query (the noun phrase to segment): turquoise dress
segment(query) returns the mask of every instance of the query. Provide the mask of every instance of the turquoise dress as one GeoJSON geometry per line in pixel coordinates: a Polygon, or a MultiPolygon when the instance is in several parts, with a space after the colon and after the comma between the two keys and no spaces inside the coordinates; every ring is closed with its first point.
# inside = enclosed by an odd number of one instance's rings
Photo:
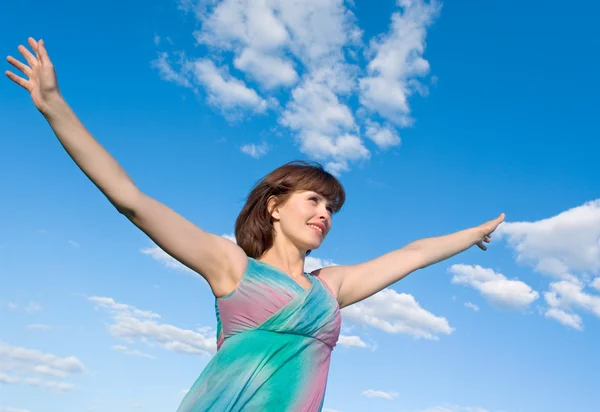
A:
{"type": "Polygon", "coordinates": [[[340,308],[332,292],[318,276],[305,273],[312,285],[306,290],[283,272],[269,264],[250,258],[240,282],[235,290],[222,298],[217,298],[215,305],[217,321],[217,352],[184,398],[177,412],[274,411],[314,412],[322,410],[331,353],[339,336],[341,324],[340,308]]]}

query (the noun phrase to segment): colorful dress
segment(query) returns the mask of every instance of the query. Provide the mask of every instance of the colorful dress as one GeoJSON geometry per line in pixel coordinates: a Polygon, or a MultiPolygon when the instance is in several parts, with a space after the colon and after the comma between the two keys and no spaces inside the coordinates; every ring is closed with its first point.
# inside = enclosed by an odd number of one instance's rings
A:
{"type": "Polygon", "coordinates": [[[274,411],[314,412],[322,410],[331,353],[340,334],[341,320],[338,302],[326,284],[316,276],[305,273],[312,285],[306,290],[283,272],[270,264],[249,258],[247,267],[240,282],[235,290],[222,298],[217,298],[215,305],[217,320],[217,352],[185,397],[177,412],[274,411]]]}

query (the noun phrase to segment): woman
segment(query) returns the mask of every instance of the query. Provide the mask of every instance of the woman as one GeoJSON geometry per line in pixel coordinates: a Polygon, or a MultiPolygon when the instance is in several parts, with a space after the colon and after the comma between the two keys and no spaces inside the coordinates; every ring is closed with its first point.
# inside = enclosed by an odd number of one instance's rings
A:
{"type": "Polygon", "coordinates": [[[289,163],[268,174],[252,191],[236,222],[235,232],[238,245],[220,236],[205,232],[164,205],[142,193],[110,154],[103,149],[86,130],[60,95],[55,72],[43,42],[28,38],[35,55],[22,45],[19,49],[27,65],[9,56],[7,61],[26,75],[27,80],[7,70],[7,76],[30,92],[34,104],[47,120],[61,143],[76,163],[117,209],[169,254],[206,279],[216,299],[218,351],[182,402],[179,411],[317,411],[322,409],[331,352],[340,333],[340,309],[371,296],[416,270],[451,257],[475,245],[485,250],[492,233],[504,219],[504,215],[479,226],[445,236],[418,240],[402,248],[362,264],[328,267],[309,273],[304,272],[305,257],[322,243],[332,226],[332,215],[342,207],[346,196],[339,182],[319,166],[300,162],[289,163]]]}

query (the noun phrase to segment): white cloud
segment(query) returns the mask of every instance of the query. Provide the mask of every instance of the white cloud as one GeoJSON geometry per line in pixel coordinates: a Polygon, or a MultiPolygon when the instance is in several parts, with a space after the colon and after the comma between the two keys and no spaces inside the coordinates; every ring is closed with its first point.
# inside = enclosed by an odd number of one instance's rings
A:
{"type": "Polygon", "coordinates": [[[399,145],[401,141],[399,136],[396,130],[389,126],[385,126],[373,121],[368,119],[365,123],[366,130],[365,131],[365,135],[374,142],[382,149],[386,149],[390,147],[399,145]]]}
{"type": "Polygon", "coordinates": [[[242,146],[241,149],[242,152],[247,154],[256,159],[257,159],[263,156],[268,152],[269,148],[268,144],[264,142],[258,145],[254,144],[247,144],[242,146]]]}
{"type": "Polygon", "coordinates": [[[0,373],[0,384],[15,384],[21,381],[20,380],[20,379],[16,377],[7,375],[1,372],[0,373]]]}
{"type": "Polygon", "coordinates": [[[392,400],[399,395],[395,392],[389,392],[377,390],[370,389],[362,392],[361,395],[365,396],[366,397],[373,397],[391,400],[392,400]]]}
{"type": "Polygon", "coordinates": [[[44,353],[38,350],[30,349],[22,347],[13,346],[0,341],[0,369],[8,371],[17,371],[24,374],[34,374],[58,377],[67,377],[84,371],[84,365],[78,358],[71,356],[62,358],[52,354],[44,353]]]}
{"type": "Polygon", "coordinates": [[[75,385],[71,383],[54,381],[43,380],[39,378],[26,378],[23,383],[30,385],[57,392],[67,392],[71,391],[75,389],[75,385]]]}
{"type": "MultiPolygon", "coordinates": [[[[166,267],[170,269],[174,269],[182,271],[188,273],[196,275],[197,273],[181,263],[168,254],[158,246],[154,244],[155,245],[150,247],[139,249],[142,254],[148,255],[166,267]]],[[[222,236],[236,243],[234,234],[224,234],[222,236]]]]}
{"type": "Polygon", "coordinates": [[[216,339],[212,328],[203,328],[196,331],[181,328],[165,323],[159,323],[160,315],[151,312],[138,309],[130,305],[117,303],[112,298],[102,297],[91,297],[87,298],[98,306],[108,310],[111,315],[111,323],[108,328],[112,336],[118,339],[122,339],[128,342],[141,342],[148,345],[156,344],[164,349],[186,354],[212,355],[216,350],[216,339]]]}
{"type": "Polygon", "coordinates": [[[254,90],[246,86],[243,81],[236,78],[229,74],[225,67],[217,67],[211,60],[203,58],[190,63],[192,71],[197,81],[204,87],[208,94],[208,101],[217,107],[226,110],[240,108],[252,109],[258,113],[264,112],[268,106],[267,102],[260,97],[254,90]]]}
{"type": "Polygon", "coordinates": [[[466,302],[465,301],[464,306],[474,311],[479,311],[479,307],[477,305],[470,302],[466,302]]]}
{"type": "Polygon", "coordinates": [[[554,282],[550,284],[550,290],[544,293],[545,299],[550,308],[545,312],[545,316],[556,320],[566,326],[579,330],[583,330],[583,325],[581,317],[577,315],[574,311],[578,309],[591,313],[600,318],[600,296],[587,293],[583,291],[583,284],[579,281],[565,281],[554,282]]]}
{"type": "Polygon", "coordinates": [[[52,354],[44,353],[38,350],[14,346],[0,341],[0,369],[11,373],[9,374],[0,372],[0,383],[7,384],[25,384],[50,390],[57,392],[66,392],[75,389],[75,384],[45,379],[48,376],[64,378],[84,372],[84,365],[78,358],[71,356],[62,358],[52,354]],[[44,379],[40,378],[40,374],[44,379]]]}
{"type": "Polygon", "coordinates": [[[373,40],[370,45],[370,53],[374,56],[367,65],[368,76],[360,79],[360,102],[364,107],[401,126],[411,125],[410,110],[408,103],[408,97],[415,91],[423,94],[425,86],[418,82],[416,78],[428,74],[430,69],[429,62],[422,57],[426,46],[425,41],[428,27],[438,15],[441,7],[440,3],[436,1],[426,2],[422,0],[398,0],[398,5],[403,9],[392,14],[390,29],[388,33],[373,40]]]}
{"type": "Polygon", "coordinates": [[[165,52],[159,53],[159,54],[157,59],[151,62],[152,67],[158,70],[160,78],[164,80],[186,88],[195,89],[191,82],[189,74],[189,71],[184,68],[179,72],[174,69],[169,61],[169,55],[165,52]]]}
{"type": "Polygon", "coordinates": [[[168,268],[179,270],[186,272],[195,274],[196,273],[172,257],[159,247],[157,246],[151,246],[153,247],[144,248],[139,251],[144,254],[151,256],[155,260],[159,262],[168,268]]]}
{"type": "Polygon", "coordinates": [[[506,237],[509,245],[517,252],[517,261],[530,264],[539,272],[558,279],[571,280],[578,278],[584,279],[586,273],[597,274],[600,270],[600,199],[596,199],[558,214],[550,218],[532,222],[505,222],[498,227],[493,236],[506,237]]]}
{"type": "Polygon", "coordinates": [[[337,344],[345,347],[349,347],[366,348],[370,346],[364,342],[359,336],[340,335],[337,344]]]}
{"type": "Polygon", "coordinates": [[[483,297],[497,304],[504,306],[523,309],[528,306],[539,297],[539,293],[523,282],[518,280],[509,280],[503,274],[494,272],[492,269],[484,268],[478,265],[474,266],[461,264],[454,264],[447,270],[455,275],[452,278],[452,283],[467,285],[479,291],[483,297]]]}
{"type": "Polygon", "coordinates": [[[268,107],[279,108],[279,99],[284,110],[279,113],[278,123],[291,130],[302,152],[315,160],[323,161],[327,170],[337,175],[350,169],[351,163],[370,159],[370,152],[366,147],[348,102],[353,94],[358,96],[365,113],[385,119],[384,123],[365,118],[365,136],[383,150],[401,143],[397,131],[388,122],[407,126],[410,112],[407,99],[413,93],[427,94],[427,87],[416,80],[429,72],[429,64],[423,57],[427,27],[432,23],[440,8],[439,3],[420,0],[398,1],[398,12],[394,13],[389,31],[372,41],[368,50],[366,76],[358,80],[361,69],[358,54],[363,45],[363,34],[352,11],[353,3],[340,0],[309,0],[298,2],[279,0],[217,0],[203,1],[179,0],[180,9],[194,12],[200,27],[193,33],[197,42],[208,47],[208,52],[202,58],[182,65],[180,73],[176,73],[161,54],[155,65],[166,80],[189,86],[189,73],[194,71],[196,80],[207,90],[210,102],[221,109],[226,118],[228,110],[242,106],[262,112],[268,107]],[[256,81],[267,97],[261,97],[244,82],[229,75],[230,66],[240,71],[248,83],[256,81]]]}
{"type": "Polygon", "coordinates": [[[600,290],[600,277],[593,278],[600,272],[600,198],[565,211],[549,218],[530,222],[505,222],[498,227],[494,235],[498,238],[505,238],[510,247],[515,250],[517,262],[531,265],[535,271],[555,279],[544,294],[547,305],[545,316],[577,330],[583,330],[583,320],[575,311],[581,310],[592,313],[600,318],[600,297],[583,291],[586,286],[600,290]]]}
{"type": "Polygon", "coordinates": [[[147,353],[141,351],[137,349],[130,349],[125,346],[121,345],[113,345],[112,349],[123,353],[127,355],[144,358],[149,359],[155,359],[155,357],[147,353]]]}
{"type": "Polygon", "coordinates": [[[271,89],[280,86],[290,86],[294,84],[298,81],[298,76],[291,62],[275,56],[261,53],[260,51],[247,48],[234,60],[234,66],[238,69],[242,71],[248,72],[251,76],[265,87],[271,89]]]}
{"type": "Polygon", "coordinates": [[[336,266],[338,265],[331,260],[316,258],[317,257],[307,256],[305,259],[305,263],[304,272],[310,273],[318,269],[331,266],[336,266]]]}
{"type": "Polygon", "coordinates": [[[583,323],[581,318],[579,315],[572,313],[568,313],[563,310],[555,308],[550,308],[546,310],[545,315],[547,317],[555,320],[564,325],[580,331],[583,330],[583,323]]]}
{"type": "Polygon", "coordinates": [[[445,318],[436,316],[421,307],[412,295],[404,293],[398,293],[390,288],[384,290],[363,301],[342,309],[342,316],[346,319],[356,323],[372,326],[389,333],[401,333],[410,335],[416,338],[438,340],[440,334],[451,334],[454,330],[445,318]]]}
{"type": "Polygon", "coordinates": [[[234,234],[224,234],[221,236],[235,243],[237,243],[237,241],[234,234]]]}

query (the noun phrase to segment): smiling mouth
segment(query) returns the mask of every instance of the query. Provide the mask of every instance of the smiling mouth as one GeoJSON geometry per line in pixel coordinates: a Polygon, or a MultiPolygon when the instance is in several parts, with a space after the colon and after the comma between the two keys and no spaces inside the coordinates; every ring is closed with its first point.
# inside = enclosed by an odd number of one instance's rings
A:
{"type": "Polygon", "coordinates": [[[307,225],[310,227],[322,236],[323,236],[323,230],[319,227],[315,225],[309,224],[307,225]]]}

